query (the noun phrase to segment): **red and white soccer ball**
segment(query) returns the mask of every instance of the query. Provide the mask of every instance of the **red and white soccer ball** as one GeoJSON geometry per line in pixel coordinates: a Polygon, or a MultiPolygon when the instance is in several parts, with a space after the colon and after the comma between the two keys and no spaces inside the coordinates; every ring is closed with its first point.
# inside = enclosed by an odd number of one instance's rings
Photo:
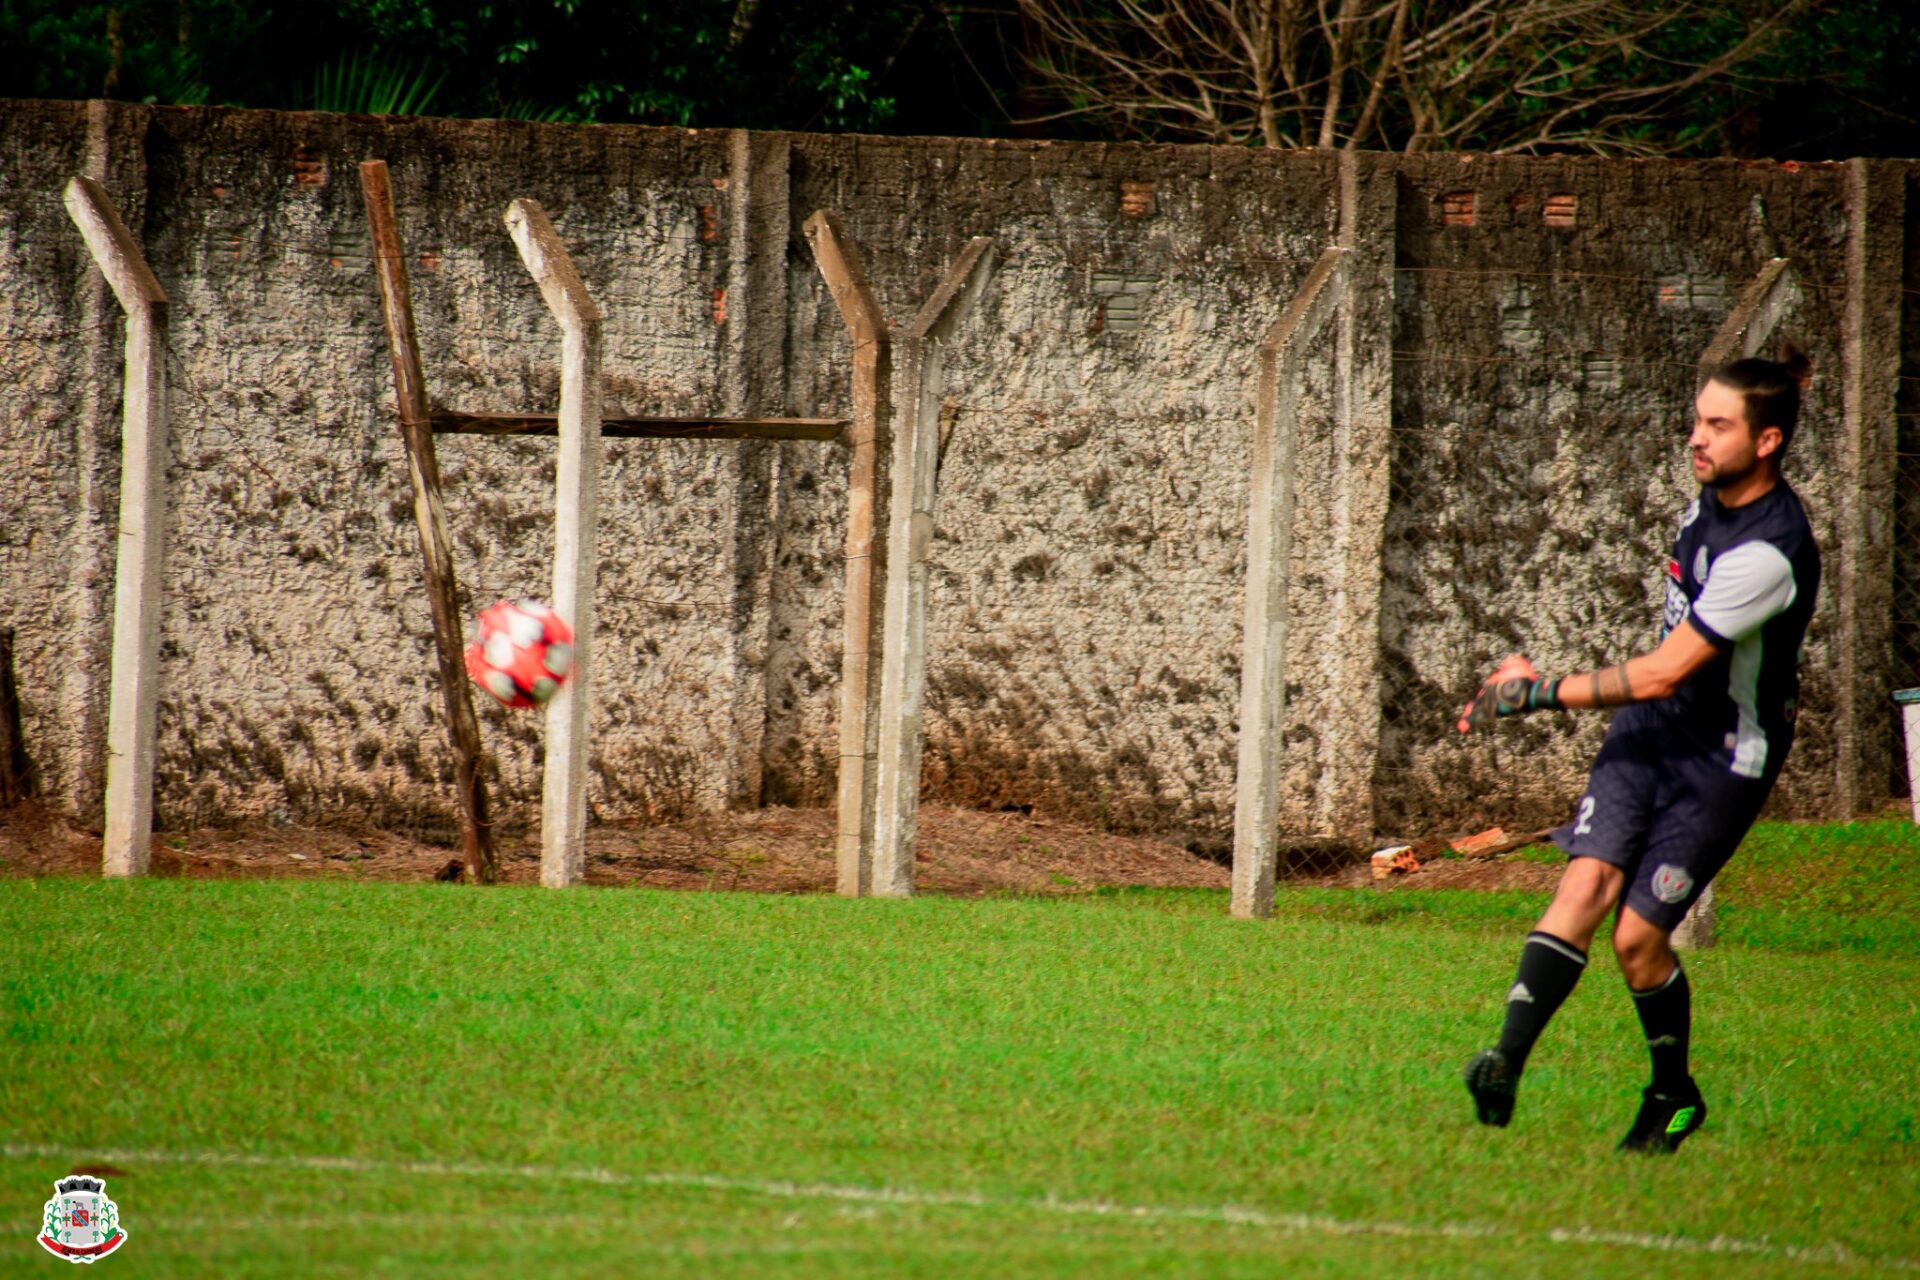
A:
{"type": "Polygon", "coordinates": [[[532,600],[502,601],[482,610],[478,616],[478,636],[465,651],[465,665],[471,678],[503,705],[512,708],[532,707],[547,702],[568,678],[573,666],[573,634],[567,623],[546,604],[532,600]]]}

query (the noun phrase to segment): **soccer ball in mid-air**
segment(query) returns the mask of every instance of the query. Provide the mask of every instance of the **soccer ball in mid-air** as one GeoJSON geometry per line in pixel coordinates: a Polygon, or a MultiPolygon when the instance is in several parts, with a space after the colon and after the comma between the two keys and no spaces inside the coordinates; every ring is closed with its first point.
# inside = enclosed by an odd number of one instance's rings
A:
{"type": "Polygon", "coordinates": [[[573,634],[567,623],[546,604],[532,600],[502,601],[479,612],[477,637],[465,651],[465,665],[471,678],[503,705],[514,709],[546,703],[569,677],[573,664],[573,634]]]}

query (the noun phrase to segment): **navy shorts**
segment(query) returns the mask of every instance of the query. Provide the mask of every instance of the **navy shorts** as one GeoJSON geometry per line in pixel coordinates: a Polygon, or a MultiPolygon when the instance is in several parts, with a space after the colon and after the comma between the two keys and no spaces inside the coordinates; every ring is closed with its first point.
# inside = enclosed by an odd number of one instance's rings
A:
{"type": "Polygon", "coordinates": [[[1571,858],[1592,857],[1624,870],[1626,879],[1623,901],[1648,921],[1670,931],[1729,859],[1755,820],[1772,788],[1775,771],[1758,780],[1731,773],[1729,752],[1702,752],[1649,706],[1631,705],[1616,713],[1573,820],[1552,833],[1554,841],[1571,858]]]}

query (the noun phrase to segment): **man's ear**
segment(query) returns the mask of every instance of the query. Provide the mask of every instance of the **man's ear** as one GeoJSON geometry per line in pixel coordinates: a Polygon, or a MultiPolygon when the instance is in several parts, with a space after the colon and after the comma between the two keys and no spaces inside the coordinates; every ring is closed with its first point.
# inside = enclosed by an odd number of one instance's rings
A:
{"type": "Polygon", "coordinates": [[[1784,433],[1777,427],[1769,426],[1761,429],[1756,439],[1756,457],[1765,458],[1778,454],[1784,440],[1784,433]]]}

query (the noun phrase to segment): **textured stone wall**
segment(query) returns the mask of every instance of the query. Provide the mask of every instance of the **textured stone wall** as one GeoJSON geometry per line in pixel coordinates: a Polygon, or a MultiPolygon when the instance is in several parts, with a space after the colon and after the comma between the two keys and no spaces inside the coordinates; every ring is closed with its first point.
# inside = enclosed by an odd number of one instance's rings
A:
{"type": "Polygon", "coordinates": [[[1401,813],[1465,811],[1474,803],[1511,822],[1557,821],[1567,805],[1566,777],[1579,775],[1605,729],[1602,717],[1534,717],[1467,751],[1434,733],[1478,672],[1511,651],[1526,651],[1546,670],[1590,669],[1647,648],[1656,640],[1666,553],[1694,489],[1684,451],[1699,358],[1746,283],[1776,254],[1791,258],[1801,300],[1780,326],[1813,354],[1819,371],[1786,466],[1827,552],[1827,583],[1806,652],[1804,713],[1782,794],[1801,812],[1823,812],[1834,790],[1834,638],[1840,546],[1835,534],[1841,406],[1846,204],[1843,167],[1430,157],[1402,163],[1396,292],[1393,481],[1386,554],[1387,715],[1376,790],[1377,822],[1397,830],[1401,813]]]}
{"type": "MultiPolygon", "coordinates": [[[[909,318],[970,234],[997,237],[998,272],[948,360],[950,434],[940,473],[928,646],[926,782],[932,794],[975,805],[1029,804],[1119,826],[1220,826],[1231,812],[1253,351],[1331,232],[1331,163],[1311,160],[1280,172],[1246,151],[810,138],[796,143],[794,208],[834,207],[867,253],[878,298],[890,316],[909,318]]],[[[803,404],[845,404],[846,338],[817,278],[796,281],[792,365],[803,404]]],[[[780,714],[776,743],[830,743],[838,613],[815,612],[800,676],[777,683],[819,691],[780,714]]],[[[801,505],[827,523],[843,501],[839,473],[801,505]]]]}
{"type": "MultiPolygon", "coordinates": [[[[932,797],[985,806],[1020,805],[1217,846],[1231,823],[1255,346],[1341,223],[1341,171],[1333,156],[1214,149],[773,135],[0,102],[0,624],[17,627],[27,739],[49,796],[83,815],[100,803],[118,463],[119,314],[59,203],[68,176],[91,172],[117,199],[173,301],[173,526],[165,613],[157,807],[166,826],[266,813],[451,830],[450,763],[435,704],[431,641],[355,164],[377,156],[391,165],[431,395],[451,409],[552,412],[560,341],[500,222],[513,197],[542,201],[606,315],[607,413],[843,416],[849,404],[849,341],[798,230],[814,208],[833,208],[863,253],[882,309],[904,325],[970,235],[995,236],[999,269],[950,357],[929,634],[926,787],[932,797]]],[[[1785,253],[1806,284],[1784,327],[1811,346],[1823,369],[1790,470],[1824,533],[1868,458],[1837,446],[1850,237],[1843,167],[1368,157],[1345,204],[1377,261],[1353,318],[1357,384],[1391,396],[1391,427],[1342,433],[1333,360],[1310,361],[1298,444],[1285,815],[1290,830],[1360,836],[1438,824],[1552,817],[1576,794],[1599,721],[1541,718],[1464,749],[1445,726],[1478,671],[1514,647],[1557,669],[1622,657],[1652,639],[1658,566],[1686,492],[1681,439],[1698,353],[1763,260],[1785,253]]],[[[609,441],[603,483],[593,813],[615,819],[734,804],[832,800],[848,455],[835,443],[609,441]]],[[[549,590],[552,443],[440,437],[457,572],[470,604],[549,590]]],[[[1813,812],[1833,803],[1837,732],[1887,736],[1865,719],[1833,727],[1833,681],[1884,682],[1884,669],[1839,656],[1825,607],[1808,655],[1809,700],[1786,803],[1813,812]]],[[[507,820],[537,808],[540,720],[482,707],[507,820]]],[[[1867,547],[1859,571],[1893,578],[1893,550],[1867,547]]]]}

